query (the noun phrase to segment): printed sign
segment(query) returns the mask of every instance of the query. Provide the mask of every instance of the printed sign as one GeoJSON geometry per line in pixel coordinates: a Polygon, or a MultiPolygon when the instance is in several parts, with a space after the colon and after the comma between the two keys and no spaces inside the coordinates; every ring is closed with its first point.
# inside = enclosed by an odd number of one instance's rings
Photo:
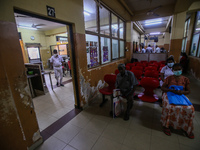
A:
{"type": "Polygon", "coordinates": [[[47,15],[55,18],[56,17],[55,14],[55,8],[49,6],[45,6],[47,7],[47,15]]]}

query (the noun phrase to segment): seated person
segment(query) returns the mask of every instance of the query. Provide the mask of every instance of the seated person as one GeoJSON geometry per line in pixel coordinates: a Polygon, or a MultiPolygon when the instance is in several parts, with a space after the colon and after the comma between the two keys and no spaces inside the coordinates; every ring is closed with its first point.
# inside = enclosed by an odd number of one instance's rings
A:
{"type": "Polygon", "coordinates": [[[165,79],[169,76],[173,75],[174,74],[172,70],[172,68],[174,64],[174,59],[171,57],[167,59],[166,62],[167,65],[162,68],[160,72],[160,76],[161,78],[160,83],[160,87],[161,87],[164,81],[164,79],[165,79]]]}
{"type": "Polygon", "coordinates": [[[137,86],[138,82],[136,78],[133,73],[127,70],[125,70],[125,65],[123,64],[119,64],[118,67],[119,73],[117,74],[116,83],[116,87],[118,90],[119,88],[121,92],[123,97],[125,97],[127,100],[127,108],[124,116],[124,120],[129,120],[130,111],[133,105],[133,99],[135,87],[136,84],[137,86]]]}
{"type": "Polygon", "coordinates": [[[190,93],[190,85],[189,87],[190,82],[188,78],[181,75],[182,73],[182,68],[180,64],[176,63],[175,65],[174,63],[173,69],[174,75],[167,77],[164,82],[161,88],[164,93],[162,97],[163,105],[161,118],[161,122],[163,127],[163,130],[166,135],[171,135],[171,132],[169,127],[173,127],[175,129],[181,129],[185,132],[188,137],[193,139],[194,138],[193,129],[193,120],[195,112],[194,109],[193,105],[185,106],[187,105],[179,105],[169,104],[168,95],[167,97],[167,92],[172,92],[176,94],[181,95],[183,94],[186,95],[190,93]],[[172,85],[184,86],[183,87],[183,91],[179,90],[170,89],[168,88],[172,85]]]}

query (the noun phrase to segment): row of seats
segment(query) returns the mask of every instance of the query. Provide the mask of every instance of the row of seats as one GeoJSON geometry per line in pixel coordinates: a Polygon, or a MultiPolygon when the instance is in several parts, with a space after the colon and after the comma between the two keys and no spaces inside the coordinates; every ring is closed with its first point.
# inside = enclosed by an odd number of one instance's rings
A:
{"type": "MultiPolygon", "coordinates": [[[[159,73],[163,66],[165,66],[166,61],[159,61],[161,62],[153,61],[148,62],[146,61],[142,61],[138,62],[130,63],[126,64],[126,70],[133,72],[138,81],[139,85],[141,85],[145,90],[144,92],[139,94],[138,96],[142,101],[153,102],[157,101],[158,99],[158,97],[154,94],[153,90],[159,86],[159,73]]],[[[107,74],[104,76],[104,80],[108,85],[108,86],[101,89],[99,91],[103,96],[103,100],[101,104],[99,105],[102,106],[106,102],[105,95],[111,95],[111,101],[112,99],[113,89],[115,89],[116,76],[119,72],[117,68],[115,71],[115,74],[107,74]]]]}

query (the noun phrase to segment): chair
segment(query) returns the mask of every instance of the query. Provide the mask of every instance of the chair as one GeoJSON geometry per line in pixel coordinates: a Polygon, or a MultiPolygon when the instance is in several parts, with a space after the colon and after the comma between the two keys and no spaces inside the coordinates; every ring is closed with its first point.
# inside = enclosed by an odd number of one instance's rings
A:
{"type": "Polygon", "coordinates": [[[129,66],[125,66],[126,68],[126,70],[131,70],[131,67],[129,66]]]}
{"type": "Polygon", "coordinates": [[[143,71],[139,70],[131,70],[131,72],[133,72],[135,76],[136,77],[138,82],[138,86],[140,86],[140,80],[142,77],[143,71]]]}
{"type": "Polygon", "coordinates": [[[143,77],[140,82],[141,86],[144,87],[145,91],[144,92],[139,94],[138,97],[140,99],[143,101],[148,102],[155,102],[159,99],[157,95],[155,94],[154,94],[153,90],[157,88],[159,85],[159,80],[155,78],[147,77],[143,77]]]}
{"type": "Polygon", "coordinates": [[[157,63],[157,61],[153,61],[153,60],[148,63],[157,63]]]}
{"type": "Polygon", "coordinates": [[[148,61],[139,61],[142,63],[148,63],[148,61]]]}
{"type": "Polygon", "coordinates": [[[143,71],[143,67],[141,66],[134,66],[134,68],[133,66],[131,70],[139,70],[143,71]]]}
{"type": "Polygon", "coordinates": [[[156,80],[159,76],[159,73],[157,71],[153,70],[146,70],[144,74],[145,77],[149,77],[156,78],[156,80]]]}
{"type": "Polygon", "coordinates": [[[115,71],[115,75],[116,75],[120,72],[119,71],[117,68],[115,71]]]}
{"type": "Polygon", "coordinates": [[[99,91],[102,95],[103,96],[103,100],[101,104],[100,105],[101,108],[107,100],[106,98],[105,100],[105,95],[110,95],[111,97],[111,101],[113,98],[113,89],[115,89],[116,75],[114,74],[107,74],[104,76],[104,80],[108,85],[108,86],[101,89],[99,91]]]}
{"type": "Polygon", "coordinates": [[[144,71],[149,70],[153,70],[157,71],[157,68],[153,66],[149,66],[145,68],[144,71]]]}

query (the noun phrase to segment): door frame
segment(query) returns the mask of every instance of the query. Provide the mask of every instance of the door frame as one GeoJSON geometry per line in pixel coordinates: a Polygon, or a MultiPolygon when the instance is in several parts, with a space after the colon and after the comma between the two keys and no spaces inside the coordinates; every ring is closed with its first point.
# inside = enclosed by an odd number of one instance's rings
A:
{"type": "Polygon", "coordinates": [[[28,16],[34,17],[45,20],[54,22],[64,24],[67,26],[68,24],[69,30],[69,34],[70,40],[67,41],[70,42],[71,46],[71,55],[72,59],[71,60],[73,64],[72,66],[73,74],[73,78],[74,84],[72,84],[76,87],[74,87],[75,91],[74,99],[75,99],[77,103],[76,102],[75,108],[82,109],[80,105],[80,99],[79,94],[78,83],[77,70],[75,66],[78,64],[76,64],[75,49],[73,33],[73,26],[74,24],[68,22],[55,18],[51,18],[49,17],[36,14],[33,12],[31,12],[31,13],[27,11],[21,10],[18,8],[14,8],[14,13],[20,13],[26,15],[30,15],[28,16]]]}

